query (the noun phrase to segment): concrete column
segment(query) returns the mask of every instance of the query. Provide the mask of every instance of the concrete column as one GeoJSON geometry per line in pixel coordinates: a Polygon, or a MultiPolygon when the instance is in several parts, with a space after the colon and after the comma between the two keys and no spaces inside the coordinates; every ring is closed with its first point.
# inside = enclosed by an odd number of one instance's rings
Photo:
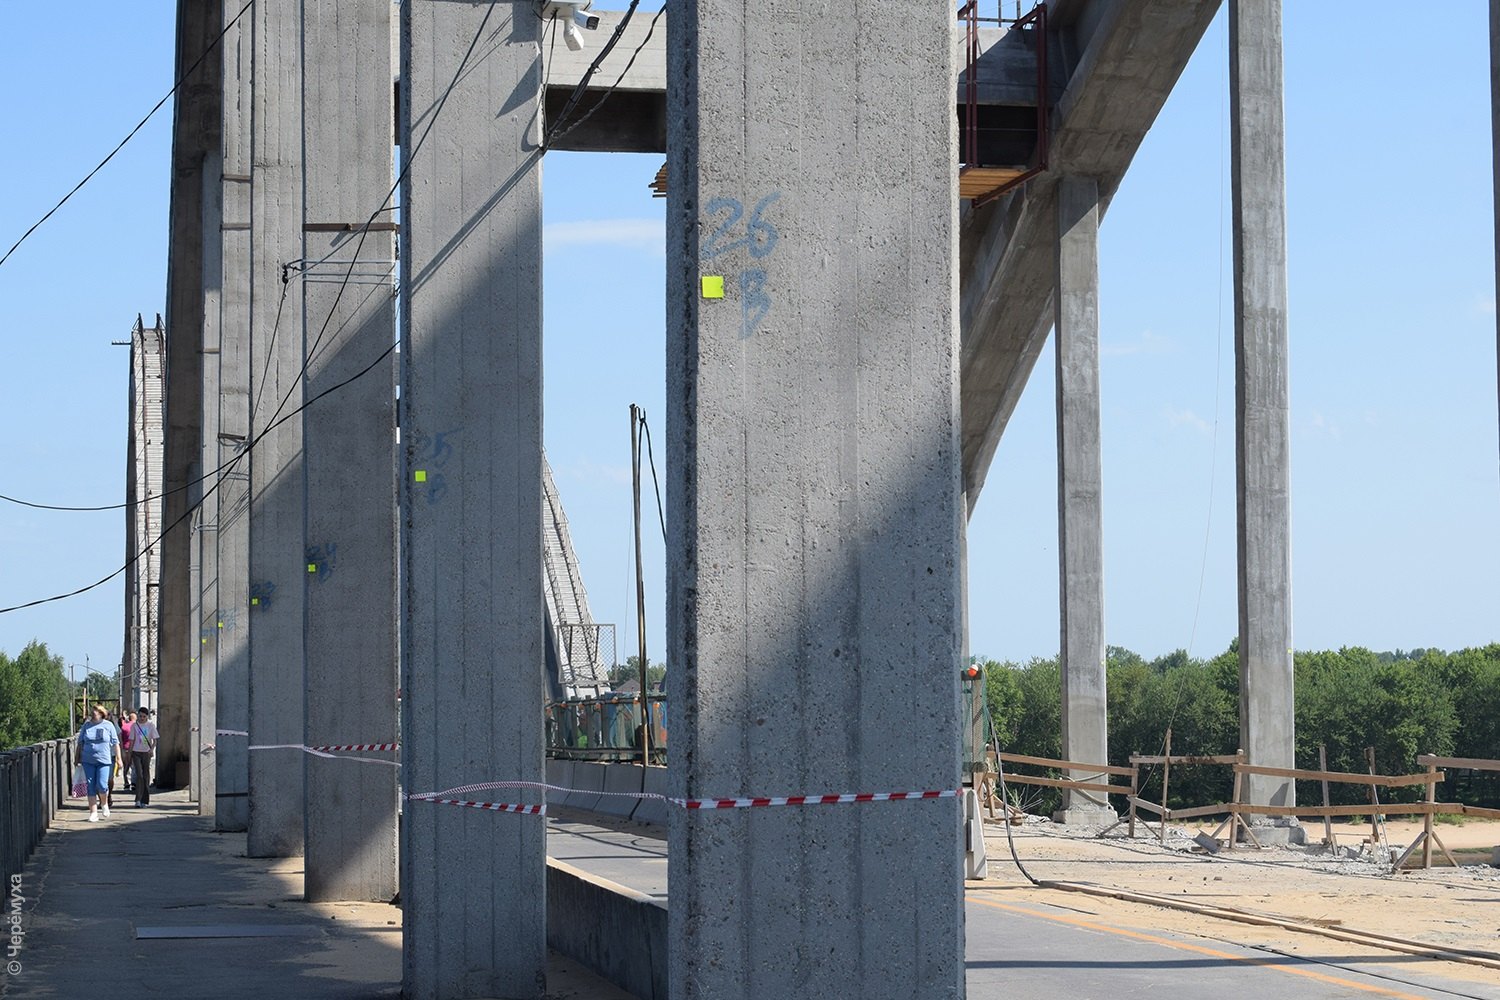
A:
{"type": "MultiPolygon", "coordinates": [[[[395,432],[394,226],[392,213],[379,213],[370,231],[361,231],[373,211],[391,195],[393,150],[391,3],[305,2],[303,30],[305,198],[303,299],[307,340],[307,397],[359,375],[324,401],[313,404],[303,425],[306,508],[305,640],[307,744],[314,745],[394,742],[397,738],[395,432]],[[359,374],[384,354],[374,369],[359,374]]],[[[397,772],[395,767],[308,758],[305,833],[305,891],[307,900],[391,900],[397,891],[397,772]]]]}
{"type": "MultiPolygon", "coordinates": [[[[252,619],[249,592],[249,495],[250,459],[244,451],[250,435],[251,332],[250,298],[252,22],[247,17],[234,24],[224,38],[224,98],[221,253],[222,259],[219,373],[219,434],[215,452],[215,467],[225,467],[218,477],[218,603],[223,627],[219,629],[215,699],[204,711],[203,739],[216,747],[205,759],[216,762],[212,802],[208,798],[209,776],[205,767],[200,813],[213,812],[217,831],[245,831],[249,824],[248,740],[241,736],[218,736],[215,730],[249,731],[249,636],[252,619]]],[[[224,0],[224,18],[227,25],[243,8],[241,0],[224,0]]],[[[275,399],[264,404],[275,410],[275,399]]]]}
{"type": "MultiPolygon", "coordinates": [[[[1107,763],[1106,641],[1105,636],[1102,537],[1102,464],[1100,402],[1098,284],[1098,185],[1094,179],[1069,176],[1059,180],[1055,323],[1061,636],[1062,752],[1065,759],[1093,763],[1107,763]]],[[[1089,823],[1116,818],[1105,795],[1067,790],[1059,817],[1062,822],[1089,823]]],[[[1075,779],[1099,781],[1099,773],[1071,772],[1075,779]]]]}
{"type": "Polygon", "coordinates": [[[158,657],[158,722],[161,738],[156,757],[156,782],[165,787],[179,787],[188,780],[187,756],[192,743],[190,665],[200,645],[193,615],[191,504],[199,494],[187,487],[200,456],[201,416],[201,326],[203,311],[204,160],[219,146],[219,50],[211,47],[221,28],[217,11],[200,4],[183,3],[178,6],[176,67],[179,78],[200,59],[204,60],[178,89],[174,117],[167,301],[167,389],[163,521],[170,529],[163,538],[160,601],[161,624],[158,657]]]}
{"type": "MultiPolygon", "coordinates": [[[[303,256],[301,3],[296,0],[269,0],[254,6],[254,81],[252,107],[251,256],[251,399],[260,399],[251,426],[256,443],[251,453],[249,563],[252,598],[262,596],[252,608],[249,683],[249,738],[252,745],[304,743],[303,665],[304,507],[301,416],[291,416],[302,403],[303,321],[299,291],[284,281],[284,267],[303,256]]],[[[291,857],[303,853],[304,755],[294,749],[250,752],[248,852],[251,857],[291,857]]]]}
{"type": "MultiPolygon", "coordinates": [[[[1294,765],[1294,702],[1292,650],[1288,348],[1285,212],[1285,158],[1280,0],[1230,0],[1230,60],[1236,352],[1236,404],[1241,742],[1251,764],[1287,768],[1294,765]]],[[[1251,801],[1262,804],[1294,805],[1294,784],[1286,779],[1251,776],[1247,785],[1251,801]]]]}
{"type": "MultiPolygon", "coordinates": [[[[959,781],[961,582],[958,399],[956,124],[953,108],[952,4],[940,0],[858,0],[829,15],[800,15],[760,0],[703,0],[673,10],[669,51],[668,358],[668,620],[672,795],[693,797],[954,789],[959,781]]],[[[673,998],[960,998],[964,988],[960,801],[952,798],[877,804],[710,811],[670,810],[670,988],[673,998]]]]}
{"type": "MultiPolygon", "coordinates": [[[[201,361],[201,444],[196,476],[203,479],[196,492],[203,498],[194,521],[195,531],[194,547],[196,584],[195,619],[199,639],[191,669],[191,736],[188,748],[192,798],[202,805],[205,795],[202,779],[206,759],[198,751],[203,740],[205,710],[211,718],[219,648],[219,616],[217,562],[218,514],[221,495],[216,487],[217,479],[220,398],[219,389],[222,259],[222,154],[216,149],[207,158],[203,175],[205,207],[203,233],[204,284],[201,361]]],[[[214,770],[212,760],[207,760],[208,770],[214,770]]]]}
{"type": "MultiPolygon", "coordinates": [[[[1496,215],[1496,288],[1500,292],[1500,0],[1490,0],[1490,40],[1491,78],[1494,209],[1496,215]]],[[[1500,401],[1500,321],[1497,321],[1497,401],[1500,401]]]]}
{"type": "MultiPolygon", "coordinates": [[[[401,147],[404,162],[402,284],[402,665],[403,788],[414,794],[494,780],[543,781],[543,664],[541,357],[541,207],[538,102],[541,85],[540,22],[531,3],[403,3],[401,147]]],[[[404,808],[401,850],[405,995],[416,1000],[440,997],[540,997],[545,985],[544,825],[534,817],[412,802],[404,808]]],[[[484,796],[495,801],[539,801],[532,792],[499,789],[484,796]]]]}

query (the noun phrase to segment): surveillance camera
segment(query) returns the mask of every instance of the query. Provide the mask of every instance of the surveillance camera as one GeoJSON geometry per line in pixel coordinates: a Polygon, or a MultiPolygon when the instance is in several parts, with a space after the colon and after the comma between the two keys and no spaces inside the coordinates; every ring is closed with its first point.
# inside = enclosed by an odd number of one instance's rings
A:
{"type": "Polygon", "coordinates": [[[600,17],[598,13],[587,10],[587,4],[573,7],[572,14],[573,22],[580,27],[590,30],[597,30],[600,22],[600,17]]]}
{"type": "Polygon", "coordinates": [[[584,39],[575,21],[568,21],[563,24],[562,34],[567,48],[571,51],[577,52],[585,47],[584,39]]]}

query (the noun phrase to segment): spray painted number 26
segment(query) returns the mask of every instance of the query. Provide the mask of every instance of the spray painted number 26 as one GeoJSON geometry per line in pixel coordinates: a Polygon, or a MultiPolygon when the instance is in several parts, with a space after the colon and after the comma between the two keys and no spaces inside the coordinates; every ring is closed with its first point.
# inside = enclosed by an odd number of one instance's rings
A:
{"type": "Polygon", "coordinates": [[[706,214],[710,217],[725,216],[700,247],[700,259],[708,260],[740,248],[746,248],[753,259],[762,259],[770,255],[779,240],[779,234],[775,226],[764,218],[764,212],[781,196],[779,191],[764,197],[754,206],[742,237],[733,238],[745,213],[742,202],[732,198],[715,197],[706,204],[706,214]]]}

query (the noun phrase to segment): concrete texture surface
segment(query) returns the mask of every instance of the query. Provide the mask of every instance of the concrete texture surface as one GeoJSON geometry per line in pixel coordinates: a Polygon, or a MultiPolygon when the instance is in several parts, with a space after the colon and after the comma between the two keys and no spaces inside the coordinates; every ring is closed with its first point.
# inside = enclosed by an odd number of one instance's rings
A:
{"type": "MultiPolygon", "coordinates": [[[[302,416],[294,414],[305,398],[302,380],[304,325],[295,285],[283,282],[283,267],[303,256],[303,163],[301,21],[298,3],[257,3],[246,16],[253,17],[254,85],[252,90],[251,275],[251,396],[261,398],[252,426],[249,575],[252,595],[263,595],[251,611],[248,732],[251,745],[302,744],[304,729],[304,489],[302,465],[302,416]]],[[[255,857],[299,856],[303,851],[304,756],[295,750],[252,751],[248,765],[250,800],[247,850],[255,857]]]]}
{"type": "Polygon", "coordinates": [[[197,488],[188,489],[200,451],[203,280],[204,170],[206,157],[218,149],[220,125],[220,52],[204,53],[222,28],[217,10],[205,4],[178,5],[176,78],[201,59],[202,63],[178,88],[174,112],[167,290],[167,391],[163,521],[170,529],[163,537],[158,670],[161,739],[155,762],[157,781],[174,788],[188,780],[187,758],[190,745],[190,663],[199,644],[191,612],[190,552],[192,540],[188,506],[200,496],[197,488]]]}
{"type": "MultiPolygon", "coordinates": [[[[1230,86],[1235,306],[1237,511],[1241,744],[1251,765],[1289,768],[1295,766],[1292,616],[1289,398],[1285,204],[1285,151],[1280,0],[1230,0],[1230,86]]],[[[1247,789],[1250,802],[1286,806],[1295,804],[1295,783],[1283,778],[1249,775],[1247,789]]]]}
{"type": "MultiPolygon", "coordinates": [[[[201,685],[199,755],[205,765],[200,777],[199,812],[214,816],[216,830],[246,831],[249,819],[247,738],[239,736],[218,737],[217,730],[249,731],[249,635],[251,623],[249,556],[250,459],[245,449],[250,437],[251,415],[250,269],[252,37],[249,22],[242,20],[230,27],[221,44],[224,54],[221,198],[222,202],[219,383],[219,430],[214,467],[229,465],[218,476],[218,606],[223,627],[218,629],[215,685],[210,693],[206,681],[201,685]],[[202,753],[202,744],[213,744],[209,753],[202,753]]],[[[244,5],[224,0],[224,25],[232,22],[244,5]]]]}
{"type": "MultiPolygon", "coordinates": [[[[543,674],[541,309],[540,22],[529,2],[403,4],[401,145],[404,164],[402,258],[403,313],[401,407],[403,552],[402,668],[403,788],[412,794],[495,780],[543,781],[543,674]]],[[[540,996],[546,963],[544,826],[530,817],[411,802],[401,827],[401,897],[407,913],[404,982],[411,999],[540,996]]],[[[492,792],[501,801],[541,801],[534,792],[492,792]]]]}
{"type": "MultiPolygon", "coordinates": [[[[204,479],[197,489],[203,500],[191,521],[194,588],[193,618],[196,636],[190,664],[188,767],[191,797],[203,800],[202,773],[205,769],[205,757],[197,752],[205,708],[215,697],[219,636],[218,524],[221,494],[214,486],[218,478],[213,472],[218,464],[220,421],[220,376],[223,207],[221,177],[223,168],[221,151],[216,149],[207,155],[203,172],[203,313],[201,322],[200,449],[193,476],[204,479]]],[[[207,770],[214,770],[213,760],[208,759],[207,770]]]]}
{"type": "MultiPolygon", "coordinates": [[[[667,218],[667,423],[669,434],[668,650],[673,796],[707,796],[955,788],[958,782],[959,524],[955,120],[952,114],[951,3],[858,0],[833,17],[796,17],[754,0],[704,0],[674,12],[669,68],[669,190],[667,218]]],[[[945,798],[886,809],[672,811],[671,986],[675,997],[960,997],[963,914],[956,892],[931,891],[961,878],[959,802],[945,798]]]]}
{"type": "Polygon", "coordinates": [[[668,915],[665,901],[612,882],[567,863],[549,858],[547,863],[548,945],[576,960],[642,1000],[667,1000],[668,915]]]}
{"type": "MultiPolygon", "coordinates": [[[[389,352],[395,328],[395,243],[388,212],[375,214],[375,231],[326,231],[330,225],[363,226],[382,203],[393,204],[392,5],[319,0],[303,4],[305,194],[302,296],[306,327],[306,399],[359,375],[331,397],[312,405],[303,422],[306,513],[305,593],[306,737],[309,746],[396,742],[397,738],[397,678],[395,434],[395,356],[389,352]]],[[[388,901],[397,893],[397,768],[310,757],[306,759],[305,882],[308,899],[388,901]]]]}
{"type": "MultiPolygon", "coordinates": [[[[1071,761],[1102,762],[1108,759],[1105,654],[1102,473],[1099,357],[1098,184],[1091,178],[1069,176],[1058,183],[1057,287],[1055,293],[1059,559],[1060,564],[1062,756],[1071,761]]],[[[1067,789],[1062,809],[1088,811],[1089,806],[1108,808],[1106,795],[1067,789]]],[[[1096,775],[1070,771],[1070,776],[1080,780],[1098,780],[1096,775]]]]}
{"type": "MultiPolygon", "coordinates": [[[[62,1000],[103,994],[174,999],[259,1000],[270,996],[290,1000],[397,1000],[401,995],[401,909],[381,903],[303,903],[301,863],[295,859],[251,859],[243,856],[243,838],[213,833],[210,819],[197,816],[183,791],[155,796],[149,809],[117,808],[111,820],[89,825],[86,808],[67,804],[21,876],[23,942],[17,972],[0,975],[0,995],[9,1000],[62,1000]],[[220,935],[248,931],[282,936],[152,939],[137,932],[186,927],[220,935]]],[[[552,952],[546,966],[547,1000],[629,1000],[629,995],[572,960],[552,952]]]]}

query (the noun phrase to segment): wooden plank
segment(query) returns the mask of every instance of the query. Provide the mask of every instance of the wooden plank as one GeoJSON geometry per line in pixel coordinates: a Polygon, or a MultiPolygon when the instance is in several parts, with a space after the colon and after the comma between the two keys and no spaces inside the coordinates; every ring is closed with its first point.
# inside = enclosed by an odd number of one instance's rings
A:
{"type": "MultiPolygon", "coordinates": [[[[1359,816],[1372,815],[1372,807],[1368,805],[1346,805],[1322,807],[1316,806],[1276,806],[1241,803],[1238,808],[1240,812],[1246,814],[1309,817],[1336,816],[1359,816]]],[[[1383,803],[1379,806],[1378,815],[1423,815],[1430,811],[1444,812],[1443,804],[1424,803],[1383,803]]],[[[1495,814],[1500,815],[1500,810],[1494,810],[1495,814]]]]}
{"type": "Polygon", "coordinates": [[[1446,777],[1445,771],[1409,775],[1387,776],[1342,772],[1317,771],[1244,764],[1236,764],[1235,769],[1238,773],[1285,777],[1302,780],[1354,784],[1366,786],[1397,787],[1422,785],[1434,780],[1443,781],[1446,777]]]}
{"type": "Polygon", "coordinates": [[[1162,815],[1165,811],[1156,803],[1133,796],[1131,796],[1129,801],[1137,807],[1157,815],[1162,815]]]}
{"type": "Polygon", "coordinates": [[[1063,779],[1044,778],[1027,775],[1019,775],[1007,773],[1004,780],[1008,784],[1022,784],[1097,792],[1111,794],[1130,795],[1130,786],[1080,782],[1063,779]]]}
{"type": "Polygon", "coordinates": [[[1500,760],[1447,757],[1429,755],[1420,755],[1417,759],[1418,765],[1481,770],[1493,770],[1500,771],[1500,760]]]}
{"type": "Polygon", "coordinates": [[[1465,805],[1457,806],[1462,812],[1462,814],[1493,819],[1500,819],[1500,809],[1489,808],[1465,805]]]}
{"type": "Polygon", "coordinates": [[[1130,759],[1134,764],[1162,764],[1181,765],[1185,764],[1194,765],[1215,765],[1234,764],[1239,758],[1235,755],[1205,755],[1171,756],[1169,761],[1167,756],[1157,755],[1132,755],[1130,759]]]}
{"type": "Polygon", "coordinates": [[[1008,753],[1000,753],[998,758],[1008,763],[1016,763],[1040,766],[1063,770],[1110,774],[1125,776],[1134,776],[1135,768],[1103,764],[1085,763],[1008,753]]]}
{"type": "Polygon", "coordinates": [[[1170,810],[1170,818],[1174,820],[1216,815],[1234,812],[1234,808],[1231,804],[1222,803],[1213,805],[1170,810]]]}

